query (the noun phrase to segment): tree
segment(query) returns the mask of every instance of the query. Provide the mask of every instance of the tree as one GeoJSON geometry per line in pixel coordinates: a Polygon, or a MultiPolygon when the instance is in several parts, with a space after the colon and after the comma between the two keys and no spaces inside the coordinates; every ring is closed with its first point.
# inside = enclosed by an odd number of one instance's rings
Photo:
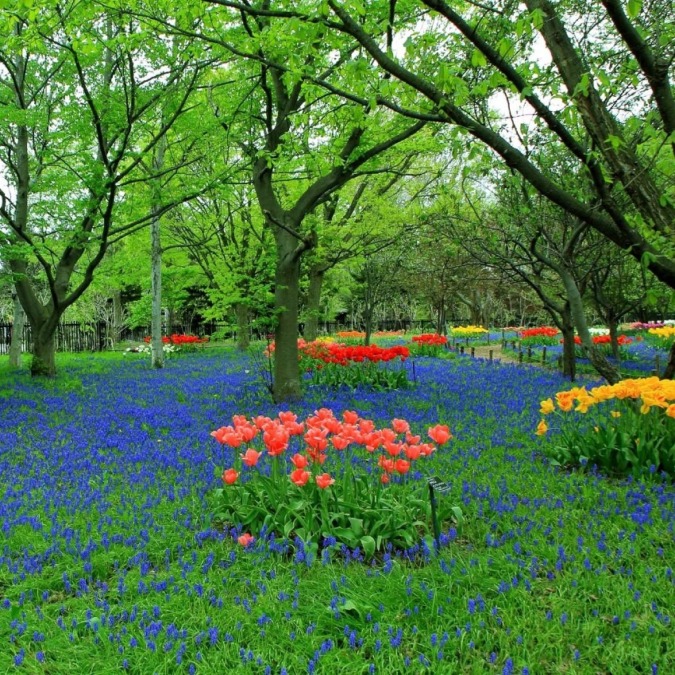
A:
{"type": "MultiPolygon", "coordinates": [[[[153,178],[142,166],[150,163],[153,150],[187,109],[204,64],[195,57],[196,50],[184,41],[180,59],[170,60],[168,45],[157,39],[147,40],[144,26],[90,3],[45,6],[37,10],[23,3],[12,3],[12,11],[2,12],[2,32],[8,36],[0,48],[0,139],[0,172],[10,189],[0,189],[1,253],[14,275],[17,293],[29,321],[33,337],[32,375],[54,375],[54,336],[61,316],[89,287],[110,243],[149,222],[155,213],[134,211],[127,198],[140,185],[153,178]],[[167,96],[173,103],[163,123],[156,125],[167,96]],[[35,285],[45,280],[49,296],[42,302],[35,285]],[[27,271],[32,261],[39,265],[42,279],[34,279],[27,271]]],[[[177,194],[162,204],[162,214],[189,198],[188,194],[177,194]]]]}
{"type": "Polygon", "coordinates": [[[353,73],[363,66],[352,46],[331,36],[321,24],[290,24],[256,13],[249,13],[243,5],[240,17],[224,11],[217,15],[213,12],[195,28],[188,30],[164,23],[165,30],[197,38],[243,60],[237,66],[239,78],[247,83],[233,104],[233,90],[214,98],[215,109],[236,112],[235,117],[222,115],[221,119],[249,162],[252,181],[265,226],[273,235],[276,248],[274,284],[275,306],[275,353],[273,394],[276,401],[297,399],[301,394],[297,344],[301,258],[316,245],[317,233],[306,225],[305,219],[348,182],[366,172],[383,170],[373,161],[388,150],[410,139],[426,125],[426,119],[409,122],[382,110],[378,110],[365,98],[347,104],[327,88],[322,88],[312,83],[309,73],[323,81],[333,78],[338,82],[344,69],[353,73]]]}
{"type": "Polygon", "coordinates": [[[521,174],[540,194],[635,257],[671,288],[675,288],[673,164],[675,109],[669,75],[675,41],[672,21],[668,21],[666,3],[643,7],[641,3],[630,3],[627,15],[619,0],[602,0],[602,7],[590,0],[576,1],[525,0],[525,12],[515,3],[471,2],[458,9],[442,0],[423,0],[407,3],[346,3],[330,0],[306,10],[303,5],[285,5],[274,11],[267,2],[258,8],[225,0],[217,3],[266,16],[274,13],[292,20],[320,23],[355,40],[402,88],[386,77],[373,95],[378,103],[405,115],[448,123],[457,131],[455,143],[463,145],[465,133],[480,141],[507,166],[521,174]],[[539,147],[548,146],[567,160],[584,179],[582,190],[562,189],[539,162],[533,137],[539,147]],[[505,100],[510,124],[498,125],[489,102],[499,95],[505,100]],[[532,49],[536,32],[545,41],[551,61],[548,65],[532,49]],[[519,119],[531,116],[532,122],[515,124],[512,109],[526,107],[519,119]],[[392,49],[397,33],[405,47],[405,55],[392,49]],[[419,103],[410,92],[420,93],[426,103],[419,103]],[[419,13],[431,10],[436,21],[419,13]]]}
{"type": "MultiPolygon", "coordinates": [[[[313,215],[317,220],[318,244],[306,257],[308,281],[307,297],[304,312],[305,321],[304,336],[307,341],[317,339],[323,281],[326,273],[336,266],[355,258],[369,258],[390,247],[403,236],[409,229],[417,204],[442,175],[442,166],[425,166],[422,143],[418,143],[417,152],[389,153],[388,172],[377,176],[368,176],[351,184],[351,190],[344,188],[338,193],[334,193],[320,211],[321,216],[313,215]]],[[[434,151],[431,145],[426,151],[434,151]]],[[[424,139],[432,143],[434,139],[424,139]]]]}
{"type": "MultiPolygon", "coordinates": [[[[172,213],[167,222],[168,234],[175,243],[169,245],[183,248],[191,260],[196,263],[207,280],[208,294],[212,307],[208,314],[220,319],[234,307],[237,330],[237,344],[240,351],[249,347],[252,316],[267,316],[272,284],[272,271],[274,264],[271,233],[264,227],[250,186],[231,183],[216,186],[188,204],[172,213]]],[[[213,158],[204,160],[208,166],[213,158]]]]}

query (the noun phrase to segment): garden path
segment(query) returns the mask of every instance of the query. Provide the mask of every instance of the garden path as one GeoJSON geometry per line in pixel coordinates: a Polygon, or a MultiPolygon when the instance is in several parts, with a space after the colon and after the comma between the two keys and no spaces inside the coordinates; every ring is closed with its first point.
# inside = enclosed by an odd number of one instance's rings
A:
{"type": "MultiPolygon", "coordinates": [[[[511,353],[507,352],[502,352],[501,344],[498,343],[490,346],[478,346],[474,348],[474,357],[488,359],[492,350],[492,356],[493,360],[498,360],[504,363],[518,363],[518,358],[511,353]]],[[[470,355],[470,347],[465,347],[465,353],[470,355]]]]}

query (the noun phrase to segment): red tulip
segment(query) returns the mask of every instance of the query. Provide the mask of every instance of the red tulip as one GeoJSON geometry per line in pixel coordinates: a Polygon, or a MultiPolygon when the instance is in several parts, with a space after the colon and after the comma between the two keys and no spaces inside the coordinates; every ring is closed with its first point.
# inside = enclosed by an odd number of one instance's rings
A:
{"type": "Polygon", "coordinates": [[[233,467],[224,471],[222,477],[223,482],[227,485],[233,485],[237,480],[239,474],[233,467]]]}
{"type": "Polygon", "coordinates": [[[245,547],[249,546],[251,544],[255,541],[255,537],[254,537],[249,533],[245,533],[240,535],[237,540],[239,544],[245,547]]]}
{"type": "Polygon", "coordinates": [[[396,472],[400,474],[404,474],[408,472],[410,468],[410,462],[403,459],[397,459],[394,464],[394,468],[396,472]]]}
{"type": "Polygon", "coordinates": [[[336,481],[327,473],[322,474],[317,476],[315,480],[317,485],[321,489],[326,489],[336,481]]]}
{"type": "Polygon", "coordinates": [[[437,444],[442,445],[452,438],[451,434],[448,427],[444,425],[437,424],[436,426],[429,428],[428,433],[429,437],[437,443],[437,444]]]}
{"type": "Polygon", "coordinates": [[[308,463],[308,458],[303,455],[297,453],[291,457],[291,461],[296,468],[297,469],[305,469],[308,463]]]}
{"type": "Polygon", "coordinates": [[[240,455],[244,464],[250,467],[252,467],[256,465],[262,453],[257,451],[252,448],[248,448],[245,453],[240,455]]]}
{"type": "Polygon", "coordinates": [[[289,476],[291,481],[298,486],[302,487],[306,484],[311,476],[311,473],[303,469],[295,469],[289,476]]]}

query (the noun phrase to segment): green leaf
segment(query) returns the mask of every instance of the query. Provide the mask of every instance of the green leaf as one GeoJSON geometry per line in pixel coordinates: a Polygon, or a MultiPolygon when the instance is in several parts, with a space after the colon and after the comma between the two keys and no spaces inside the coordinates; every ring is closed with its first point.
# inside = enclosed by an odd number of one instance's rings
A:
{"type": "Polygon", "coordinates": [[[487,65],[487,61],[485,56],[479,49],[474,49],[471,56],[471,63],[473,67],[483,67],[487,65]]]}
{"type": "Polygon", "coordinates": [[[363,519],[351,517],[350,516],[349,521],[353,532],[356,537],[360,537],[364,530],[363,523],[363,519]]]}
{"type": "Polygon", "coordinates": [[[501,57],[505,57],[509,54],[513,47],[512,41],[508,37],[504,37],[499,40],[497,45],[499,54],[501,57]]]}
{"type": "Polygon", "coordinates": [[[530,13],[531,20],[533,25],[535,29],[539,30],[543,27],[544,21],[544,13],[542,9],[537,8],[530,13]]]}
{"type": "Polygon", "coordinates": [[[641,12],[643,3],[642,0],[628,0],[627,7],[627,13],[629,18],[633,19],[637,17],[641,12]]]}
{"type": "Polygon", "coordinates": [[[581,79],[578,83],[574,89],[574,95],[582,94],[584,96],[588,96],[590,85],[590,77],[588,73],[584,73],[581,79]]]}
{"type": "Polygon", "coordinates": [[[623,144],[623,140],[619,137],[610,134],[609,136],[608,134],[607,140],[614,150],[618,150],[621,146],[623,144]]]}
{"type": "Polygon", "coordinates": [[[376,543],[374,538],[368,535],[361,537],[360,542],[366,555],[370,557],[374,555],[376,548],[376,543]]]}

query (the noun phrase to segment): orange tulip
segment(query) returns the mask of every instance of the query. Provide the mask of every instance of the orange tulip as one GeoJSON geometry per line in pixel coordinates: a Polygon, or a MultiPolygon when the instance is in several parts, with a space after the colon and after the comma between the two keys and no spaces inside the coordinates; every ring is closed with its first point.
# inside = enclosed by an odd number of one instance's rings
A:
{"type": "Polygon", "coordinates": [[[408,422],[402,419],[394,418],[392,421],[392,428],[398,433],[405,433],[409,432],[410,428],[408,422]]]}

